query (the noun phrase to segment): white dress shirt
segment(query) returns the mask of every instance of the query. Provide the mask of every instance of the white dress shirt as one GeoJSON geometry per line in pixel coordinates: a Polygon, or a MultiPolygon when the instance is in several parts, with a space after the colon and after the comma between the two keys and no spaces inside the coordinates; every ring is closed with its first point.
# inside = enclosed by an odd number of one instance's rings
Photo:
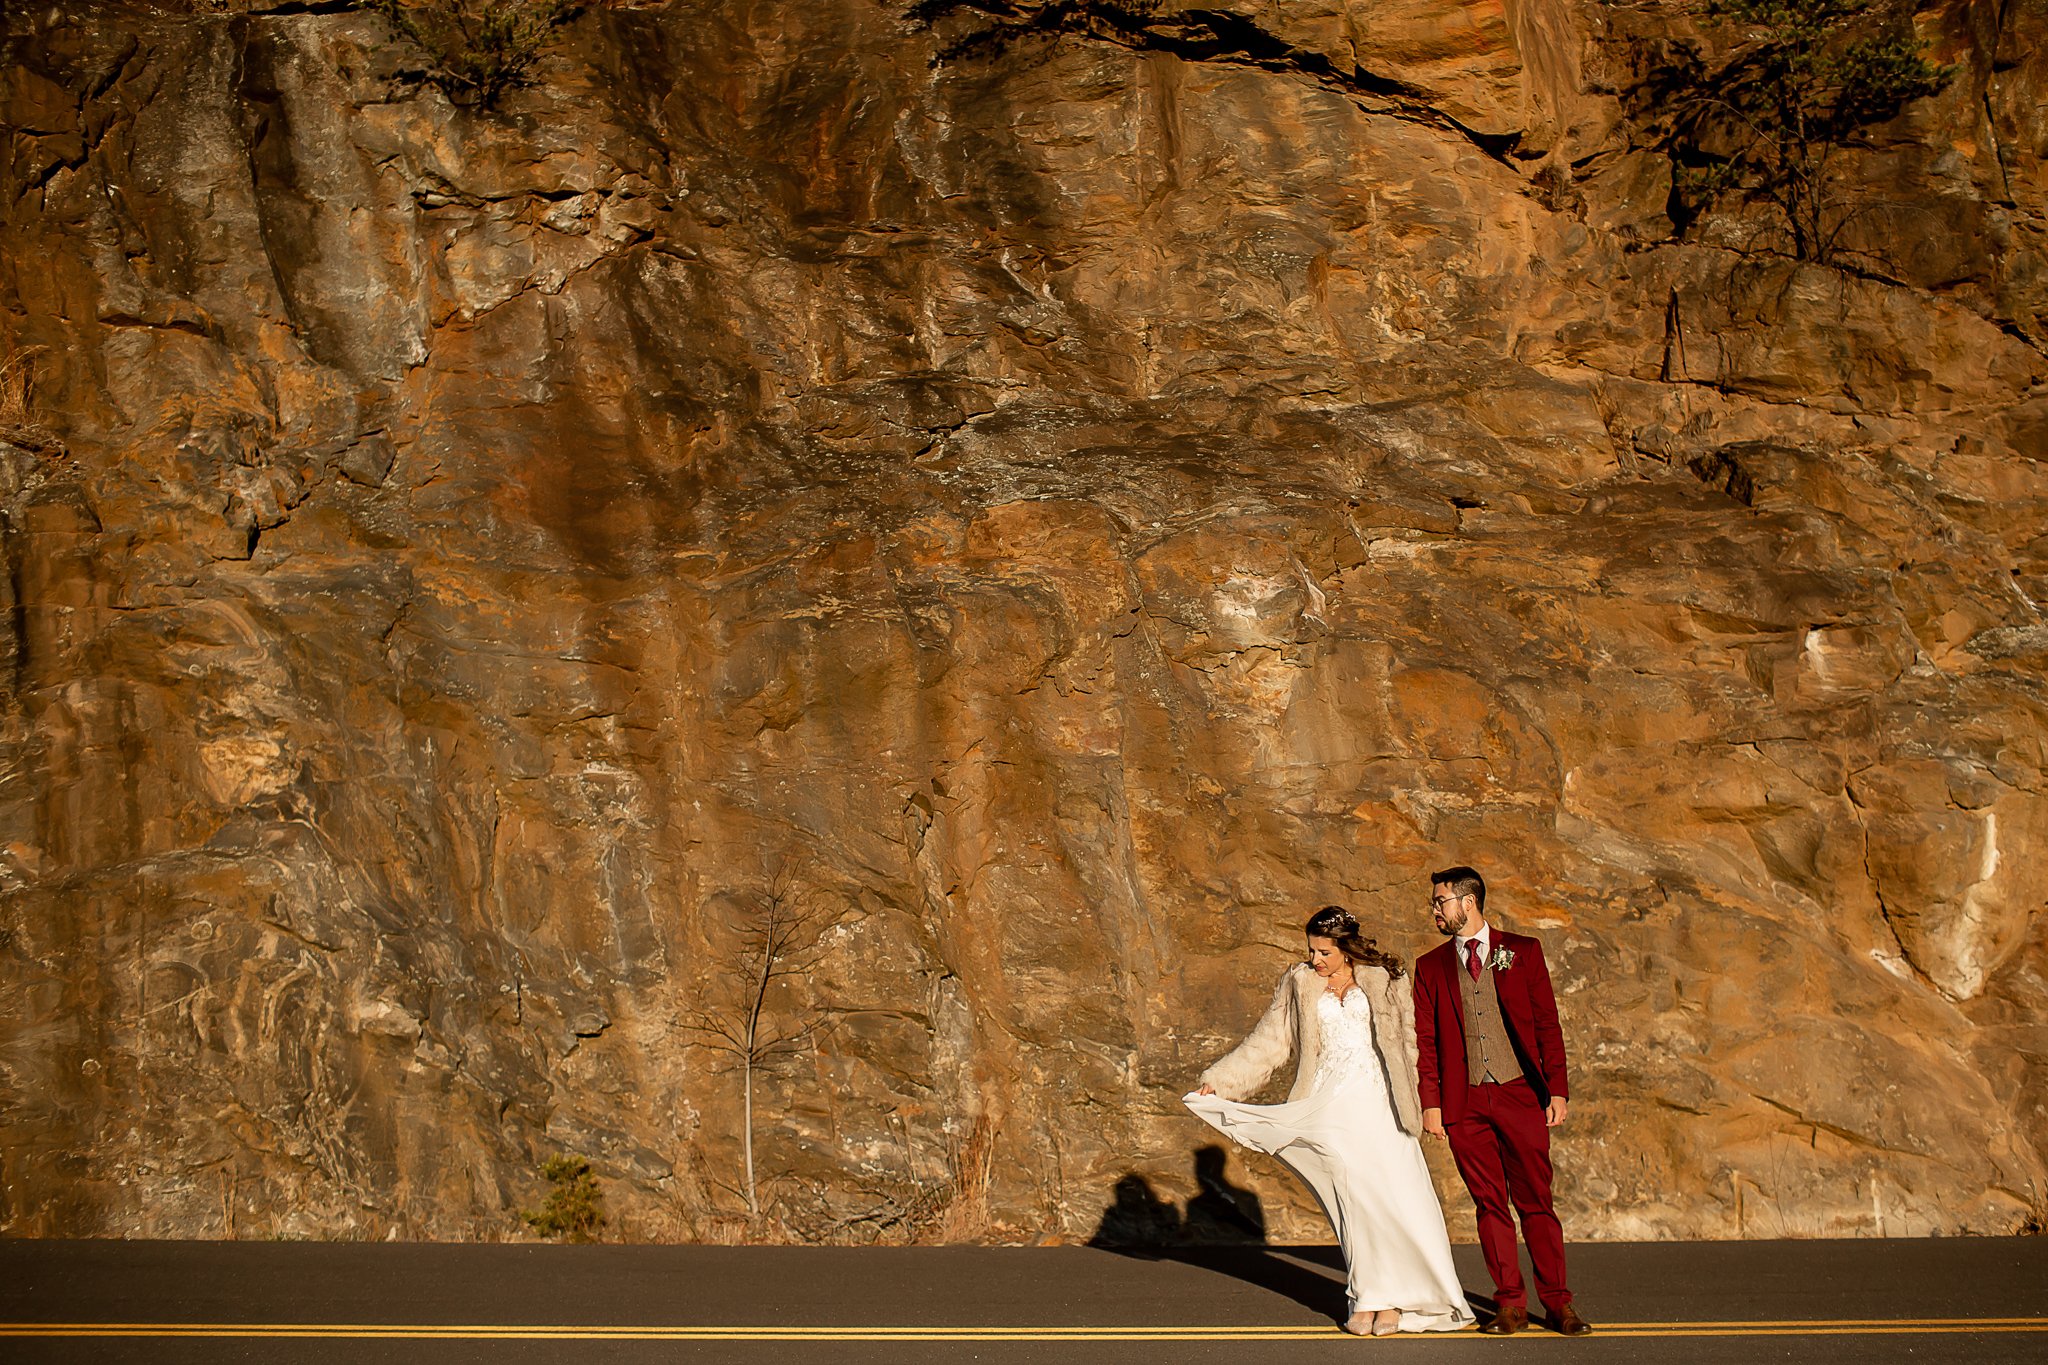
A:
{"type": "Polygon", "coordinates": [[[1468,944],[1475,941],[1479,944],[1480,960],[1483,966],[1490,962],[1490,924],[1482,924],[1480,930],[1474,935],[1458,938],[1456,942],[1457,964],[1460,970],[1469,974],[1469,960],[1470,950],[1468,944]]]}

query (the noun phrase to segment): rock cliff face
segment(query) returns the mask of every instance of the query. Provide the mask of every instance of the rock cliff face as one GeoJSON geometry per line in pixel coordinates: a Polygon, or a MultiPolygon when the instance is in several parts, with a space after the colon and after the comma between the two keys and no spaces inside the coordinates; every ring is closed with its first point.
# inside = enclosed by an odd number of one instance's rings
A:
{"type": "MultiPolygon", "coordinates": [[[[327,3],[219,17],[59,0],[6,14],[0,343],[38,364],[35,409],[0,448],[6,559],[0,634],[0,1229],[8,1234],[503,1238],[557,1150],[590,1156],[627,1238],[1084,1238],[1198,1194],[1180,1091],[1257,1013],[1313,907],[1341,900],[1406,956],[1427,948],[1427,871],[1480,865],[1502,920],[1547,941],[1576,1066],[1560,1193],[1573,1237],[1894,1235],[2038,1227],[2048,1173],[2048,534],[2047,13],[2039,3],[1948,3],[1918,23],[1957,78],[1852,156],[1884,223],[1869,269],[1828,269],[1672,237],[1669,163],[1640,139],[1630,76],[1688,23],[1677,9],[1559,0],[1244,0],[1202,12],[1060,0],[912,11],[884,0],[692,1],[585,13],[497,113],[450,106],[379,18],[327,3]],[[752,1077],[758,1220],[745,1215],[742,1070],[714,1042],[750,1000],[749,946],[771,908],[802,921],[764,1000],[767,1033],[790,1041],[752,1077]]],[[[1278,1168],[1233,1157],[1217,1179],[1256,1191],[1276,1237],[1325,1235],[1278,1168]]]]}

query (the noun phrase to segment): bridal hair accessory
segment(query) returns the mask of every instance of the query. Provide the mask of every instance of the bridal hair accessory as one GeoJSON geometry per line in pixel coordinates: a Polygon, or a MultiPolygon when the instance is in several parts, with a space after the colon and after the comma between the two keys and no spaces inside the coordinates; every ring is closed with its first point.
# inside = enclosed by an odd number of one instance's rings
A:
{"type": "Polygon", "coordinates": [[[1515,960],[1515,955],[1513,951],[1505,948],[1496,948],[1492,954],[1488,964],[1493,971],[1499,971],[1511,968],[1515,960]]]}
{"type": "Polygon", "coordinates": [[[1341,906],[1327,905],[1318,910],[1310,919],[1307,926],[1310,933],[1339,938],[1353,937],[1360,933],[1359,923],[1353,914],[1341,906]]]}

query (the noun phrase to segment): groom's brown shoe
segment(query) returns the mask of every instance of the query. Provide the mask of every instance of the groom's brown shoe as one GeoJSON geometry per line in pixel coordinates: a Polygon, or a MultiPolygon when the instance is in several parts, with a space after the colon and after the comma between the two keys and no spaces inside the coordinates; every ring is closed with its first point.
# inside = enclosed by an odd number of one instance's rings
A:
{"type": "Polygon", "coordinates": [[[1491,1320],[1478,1329],[1481,1334],[1496,1335],[1513,1335],[1528,1326],[1528,1316],[1525,1306],[1502,1307],[1491,1320]]]}
{"type": "Polygon", "coordinates": [[[1551,1313],[1550,1317],[1551,1325],[1556,1332],[1568,1336],[1581,1336],[1589,1334],[1593,1331],[1592,1325],[1579,1315],[1574,1306],[1567,1304],[1561,1309],[1551,1313]]]}

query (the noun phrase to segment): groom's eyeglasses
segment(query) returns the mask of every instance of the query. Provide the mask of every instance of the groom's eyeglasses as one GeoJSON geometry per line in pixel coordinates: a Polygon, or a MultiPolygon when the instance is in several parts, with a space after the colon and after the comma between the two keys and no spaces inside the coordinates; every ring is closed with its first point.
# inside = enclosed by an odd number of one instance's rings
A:
{"type": "Polygon", "coordinates": [[[1458,895],[1449,895],[1451,896],[1431,897],[1431,904],[1433,909],[1439,909],[1463,898],[1458,895]]]}

